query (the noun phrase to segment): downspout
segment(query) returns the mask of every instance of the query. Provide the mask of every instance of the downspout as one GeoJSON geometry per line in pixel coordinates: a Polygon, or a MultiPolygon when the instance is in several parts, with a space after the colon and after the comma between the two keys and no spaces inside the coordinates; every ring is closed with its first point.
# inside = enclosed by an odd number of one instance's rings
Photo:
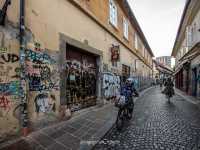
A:
{"type": "Polygon", "coordinates": [[[19,26],[20,34],[20,53],[19,51],[20,57],[20,65],[21,69],[20,80],[20,90],[21,108],[21,122],[22,132],[25,137],[28,133],[28,118],[27,101],[27,89],[25,71],[25,38],[25,0],[20,0],[20,28],[19,26]]]}

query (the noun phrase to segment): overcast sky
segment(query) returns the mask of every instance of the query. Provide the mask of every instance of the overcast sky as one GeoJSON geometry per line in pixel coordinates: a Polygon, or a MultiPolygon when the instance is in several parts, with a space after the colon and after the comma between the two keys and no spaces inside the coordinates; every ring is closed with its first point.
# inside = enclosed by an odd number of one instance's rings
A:
{"type": "Polygon", "coordinates": [[[186,0],[128,0],[137,19],[148,41],[148,42],[156,57],[158,56],[171,55],[172,50],[176,36],[181,17],[185,3],[186,0]]]}

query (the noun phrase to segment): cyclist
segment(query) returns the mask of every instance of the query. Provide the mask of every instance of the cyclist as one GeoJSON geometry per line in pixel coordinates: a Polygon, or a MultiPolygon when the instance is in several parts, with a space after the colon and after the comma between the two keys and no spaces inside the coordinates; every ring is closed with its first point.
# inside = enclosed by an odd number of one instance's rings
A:
{"type": "Polygon", "coordinates": [[[133,97],[133,93],[135,96],[139,96],[139,95],[135,87],[133,80],[127,79],[125,83],[122,87],[121,91],[121,95],[125,96],[126,102],[126,107],[128,107],[130,113],[132,113],[134,105],[133,97]]]}

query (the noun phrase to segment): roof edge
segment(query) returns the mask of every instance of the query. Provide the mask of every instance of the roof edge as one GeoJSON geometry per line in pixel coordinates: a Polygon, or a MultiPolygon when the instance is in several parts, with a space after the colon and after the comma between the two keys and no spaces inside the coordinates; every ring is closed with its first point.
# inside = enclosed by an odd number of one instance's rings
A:
{"type": "Polygon", "coordinates": [[[172,51],[171,56],[175,57],[176,45],[178,41],[178,37],[179,37],[181,31],[182,25],[184,21],[188,8],[191,2],[191,0],[187,0],[182,14],[181,20],[179,25],[178,30],[174,44],[172,51]]]}
{"type": "Polygon", "coordinates": [[[144,43],[147,49],[150,53],[152,56],[153,57],[155,57],[153,52],[149,45],[145,36],[136,18],[127,0],[123,0],[123,1],[128,8],[128,12],[129,10],[131,17],[130,15],[131,19],[130,21],[134,21],[132,22],[136,25],[136,29],[140,36],[141,39],[142,37],[142,40],[144,43]]]}

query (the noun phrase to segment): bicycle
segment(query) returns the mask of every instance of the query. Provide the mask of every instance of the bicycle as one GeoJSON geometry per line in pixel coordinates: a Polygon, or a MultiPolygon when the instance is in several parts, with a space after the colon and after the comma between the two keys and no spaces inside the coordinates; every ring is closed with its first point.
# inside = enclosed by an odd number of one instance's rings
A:
{"type": "MultiPolygon", "coordinates": [[[[133,115],[134,104],[133,100],[128,100],[128,102],[125,101],[125,98],[122,98],[121,96],[121,98],[118,102],[117,106],[119,109],[116,121],[116,126],[117,130],[120,130],[118,131],[122,130],[122,129],[124,125],[125,121],[128,121],[132,119],[133,115]]],[[[138,97],[140,95],[134,95],[138,97]]],[[[133,98],[132,96],[131,98],[133,98]]]]}

